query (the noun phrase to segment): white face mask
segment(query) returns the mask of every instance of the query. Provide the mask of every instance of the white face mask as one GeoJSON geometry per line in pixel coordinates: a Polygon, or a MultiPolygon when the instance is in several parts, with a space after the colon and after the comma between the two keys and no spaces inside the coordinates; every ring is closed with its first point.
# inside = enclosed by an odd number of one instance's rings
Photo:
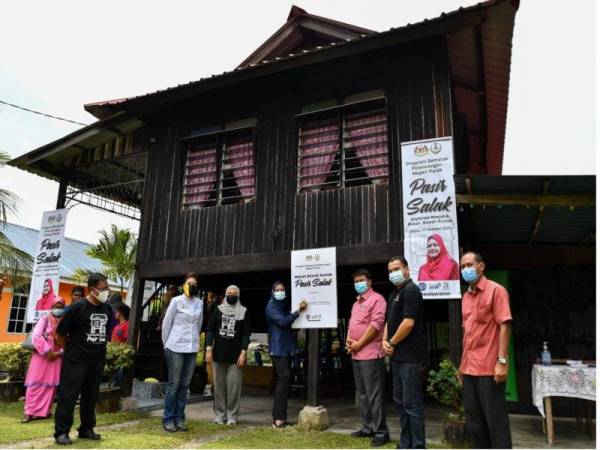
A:
{"type": "Polygon", "coordinates": [[[97,300],[102,303],[106,302],[106,301],[108,298],[109,294],[108,290],[103,290],[105,291],[99,291],[99,294],[95,295],[94,295],[97,300]]]}

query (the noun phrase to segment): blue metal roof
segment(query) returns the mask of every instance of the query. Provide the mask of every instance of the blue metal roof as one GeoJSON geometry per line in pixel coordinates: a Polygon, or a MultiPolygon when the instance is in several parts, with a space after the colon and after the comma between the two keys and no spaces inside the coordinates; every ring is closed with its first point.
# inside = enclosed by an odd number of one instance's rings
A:
{"type": "MultiPolygon", "coordinates": [[[[65,237],[64,246],[61,250],[62,254],[60,261],[60,278],[72,278],[73,274],[77,268],[92,271],[102,271],[102,263],[98,260],[87,255],[85,251],[93,245],[65,237]]],[[[35,257],[36,247],[38,240],[38,230],[9,223],[4,226],[0,225],[0,233],[4,234],[11,242],[17,248],[35,257]]]]}

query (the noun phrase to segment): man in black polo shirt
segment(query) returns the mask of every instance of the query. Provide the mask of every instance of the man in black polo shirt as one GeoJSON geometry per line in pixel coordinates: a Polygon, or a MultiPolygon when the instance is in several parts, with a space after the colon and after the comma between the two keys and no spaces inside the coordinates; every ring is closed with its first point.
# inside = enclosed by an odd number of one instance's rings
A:
{"type": "Polygon", "coordinates": [[[427,355],[426,340],[423,317],[423,300],[419,287],[410,279],[408,263],[404,257],[399,256],[391,259],[388,264],[389,279],[395,287],[388,299],[386,322],[382,344],[384,350],[391,358],[393,378],[393,399],[400,416],[401,438],[397,448],[425,448],[425,428],[423,398],[423,382],[428,359],[427,355]]]}
{"type": "Polygon", "coordinates": [[[89,295],[84,299],[74,304],[64,315],[57,328],[58,337],[66,340],[60,384],[58,390],[55,418],[55,442],[60,445],[73,444],[68,435],[73,423],[74,406],[80,395],[80,412],[81,424],[78,430],[78,438],[83,439],[99,440],[101,435],[95,433],[93,429],[96,424],[95,409],[99,393],[99,388],[106,357],[106,345],[109,340],[112,321],[112,308],[105,303],[108,296],[108,285],[106,277],[100,274],[90,274],[88,278],[88,287],[89,295]]]}

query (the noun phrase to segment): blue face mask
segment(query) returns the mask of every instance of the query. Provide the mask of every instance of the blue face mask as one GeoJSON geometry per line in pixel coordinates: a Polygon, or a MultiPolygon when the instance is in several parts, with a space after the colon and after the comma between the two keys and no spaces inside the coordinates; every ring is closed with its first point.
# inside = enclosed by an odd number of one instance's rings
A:
{"type": "Polygon", "coordinates": [[[53,308],[52,311],[52,315],[56,317],[61,317],[64,313],[65,312],[64,309],[60,308],[53,308]]]}
{"type": "Polygon", "coordinates": [[[395,285],[399,285],[403,283],[405,280],[405,278],[403,274],[400,270],[395,270],[397,271],[390,272],[389,275],[389,279],[391,283],[395,285]]]}
{"type": "Polygon", "coordinates": [[[366,281],[359,281],[361,282],[356,282],[354,285],[356,292],[361,295],[368,291],[368,285],[366,281]]]}
{"type": "Polygon", "coordinates": [[[286,298],[286,294],[285,291],[275,291],[273,294],[273,296],[276,300],[281,301],[285,299],[286,298]]]}
{"type": "Polygon", "coordinates": [[[461,270],[461,274],[464,281],[470,284],[471,284],[477,280],[478,276],[476,269],[472,267],[468,267],[461,270]]]}

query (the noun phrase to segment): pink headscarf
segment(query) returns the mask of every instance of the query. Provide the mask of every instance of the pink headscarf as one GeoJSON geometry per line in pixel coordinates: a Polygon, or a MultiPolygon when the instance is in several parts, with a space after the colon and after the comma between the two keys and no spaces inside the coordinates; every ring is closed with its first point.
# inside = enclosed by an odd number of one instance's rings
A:
{"type": "Polygon", "coordinates": [[[35,309],[36,311],[41,310],[48,310],[52,309],[52,306],[55,302],[56,295],[53,288],[53,283],[51,279],[46,279],[44,283],[48,282],[49,286],[49,290],[47,294],[42,294],[42,297],[37,301],[35,309]]]}
{"type": "Polygon", "coordinates": [[[444,242],[441,236],[437,234],[433,234],[427,238],[427,242],[432,239],[435,240],[440,248],[440,252],[437,257],[434,258],[427,255],[427,263],[420,267],[418,279],[420,281],[449,280],[454,280],[459,279],[458,263],[452,259],[447,250],[444,242]]]}

